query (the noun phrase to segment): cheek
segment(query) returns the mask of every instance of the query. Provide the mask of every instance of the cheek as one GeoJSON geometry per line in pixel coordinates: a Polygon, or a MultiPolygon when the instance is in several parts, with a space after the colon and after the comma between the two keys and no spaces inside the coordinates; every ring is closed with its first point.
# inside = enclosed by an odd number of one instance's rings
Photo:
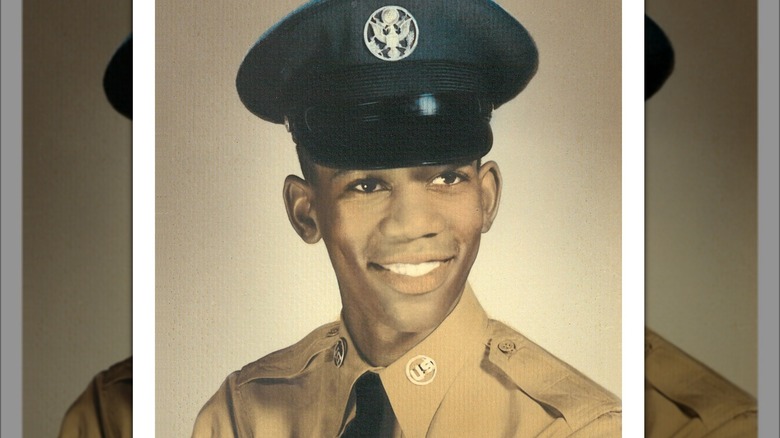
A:
{"type": "Polygon", "coordinates": [[[484,218],[480,199],[477,193],[470,193],[466,196],[460,197],[454,202],[449,203],[449,216],[450,227],[460,236],[465,240],[471,240],[478,239],[481,233],[484,218]]]}
{"type": "Polygon", "coordinates": [[[323,217],[322,226],[323,224],[322,234],[329,251],[338,253],[342,257],[348,260],[357,259],[362,261],[371,245],[376,239],[376,233],[380,218],[375,208],[355,203],[337,203],[335,208],[330,209],[328,214],[323,217]]]}

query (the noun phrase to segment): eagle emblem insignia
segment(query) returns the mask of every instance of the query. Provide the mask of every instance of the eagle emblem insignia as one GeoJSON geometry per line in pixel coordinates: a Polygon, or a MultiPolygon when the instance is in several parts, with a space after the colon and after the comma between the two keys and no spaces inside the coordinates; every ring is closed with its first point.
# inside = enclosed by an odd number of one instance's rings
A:
{"type": "Polygon", "coordinates": [[[371,14],[364,28],[364,41],[366,46],[373,55],[380,59],[387,61],[396,61],[406,58],[415,50],[419,37],[419,32],[416,20],[406,9],[398,6],[384,6],[371,14]]]}

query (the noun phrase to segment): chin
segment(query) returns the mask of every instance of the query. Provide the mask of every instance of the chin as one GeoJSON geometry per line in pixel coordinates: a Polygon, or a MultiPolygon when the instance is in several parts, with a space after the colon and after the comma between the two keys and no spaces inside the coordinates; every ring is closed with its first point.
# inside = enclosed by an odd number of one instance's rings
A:
{"type": "Polygon", "coordinates": [[[399,332],[411,332],[416,333],[433,330],[441,324],[455,306],[461,294],[462,288],[456,293],[441,294],[442,291],[433,291],[427,294],[414,296],[402,295],[388,303],[384,303],[386,323],[399,332]]]}

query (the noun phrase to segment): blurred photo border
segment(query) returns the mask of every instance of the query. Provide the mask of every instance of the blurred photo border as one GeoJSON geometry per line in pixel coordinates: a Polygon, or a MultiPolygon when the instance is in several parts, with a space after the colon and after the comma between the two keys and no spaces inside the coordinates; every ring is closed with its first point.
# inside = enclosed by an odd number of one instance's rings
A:
{"type": "MultiPolygon", "coordinates": [[[[154,436],[154,147],[154,2],[135,0],[133,13],[135,48],[134,79],[134,106],[147,109],[134,116],[133,135],[135,144],[143,144],[145,148],[135,148],[133,156],[133,248],[134,396],[134,429],[138,436],[154,436]]],[[[2,126],[1,186],[2,192],[2,267],[2,327],[2,406],[0,435],[4,437],[21,436],[21,217],[21,0],[2,0],[2,76],[2,126]]],[[[642,50],[630,50],[642,46],[642,3],[625,1],[623,5],[623,154],[623,260],[624,278],[623,339],[624,345],[623,378],[624,430],[627,437],[642,429],[643,384],[641,340],[644,334],[643,312],[643,155],[640,149],[625,146],[643,142],[642,50]]],[[[778,109],[778,3],[773,0],[759,0],[759,32],[759,149],[758,154],[759,246],[759,408],[764,412],[777,412],[780,408],[778,401],[778,288],[778,205],[778,109]]],[[[778,436],[780,432],[776,416],[760,415],[759,436],[778,436]]]]}

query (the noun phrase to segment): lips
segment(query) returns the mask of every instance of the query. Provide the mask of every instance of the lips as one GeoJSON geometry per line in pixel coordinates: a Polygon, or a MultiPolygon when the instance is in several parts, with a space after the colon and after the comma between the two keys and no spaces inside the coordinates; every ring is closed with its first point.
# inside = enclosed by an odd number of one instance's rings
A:
{"type": "Polygon", "coordinates": [[[405,263],[396,263],[384,265],[378,265],[380,267],[397,274],[413,277],[419,277],[429,273],[441,265],[442,261],[431,261],[417,264],[405,263]]]}
{"type": "Polygon", "coordinates": [[[369,263],[370,268],[389,286],[401,293],[417,295],[429,292],[441,286],[447,277],[448,267],[454,257],[411,257],[404,260],[399,258],[381,263],[369,263]],[[409,260],[414,258],[418,260],[409,260]]]}

